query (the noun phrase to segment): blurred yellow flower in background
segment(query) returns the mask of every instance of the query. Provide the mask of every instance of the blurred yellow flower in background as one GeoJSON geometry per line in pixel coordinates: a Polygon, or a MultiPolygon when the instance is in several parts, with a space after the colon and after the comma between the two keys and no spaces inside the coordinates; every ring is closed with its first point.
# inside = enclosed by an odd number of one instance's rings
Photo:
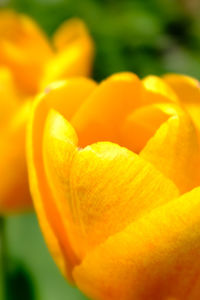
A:
{"type": "Polygon", "coordinates": [[[34,94],[47,84],[53,80],[60,79],[67,77],[80,75],[85,76],[90,75],[92,65],[93,51],[93,43],[85,25],[80,19],[72,19],[63,23],[54,34],[52,38],[52,46],[48,41],[47,37],[32,19],[25,15],[16,13],[12,11],[4,10],[0,12],[0,66],[4,66],[8,67],[12,70],[16,83],[23,93],[34,94]]]}
{"type": "Polygon", "coordinates": [[[41,227],[51,253],[64,275],[73,282],[87,295],[93,299],[119,299],[123,300],[136,299],[199,299],[200,289],[200,175],[199,120],[191,109],[195,107],[195,113],[200,112],[200,93],[198,83],[195,79],[180,75],[168,75],[162,79],[154,76],[147,77],[142,80],[132,73],[120,73],[110,77],[98,85],[90,79],[78,78],[54,83],[43,93],[34,102],[28,133],[28,160],[30,185],[34,203],[41,227]]]}
{"type": "Polygon", "coordinates": [[[90,74],[93,60],[93,43],[85,25],[80,19],[72,19],[62,24],[55,33],[52,40],[52,47],[48,42],[47,38],[35,22],[27,16],[10,11],[4,10],[0,12],[0,154],[0,175],[1,179],[0,188],[0,214],[29,208],[31,204],[27,179],[26,163],[25,158],[25,137],[26,125],[30,110],[30,103],[36,93],[43,89],[53,80],[76,76],[87,76],[90,74]]]}

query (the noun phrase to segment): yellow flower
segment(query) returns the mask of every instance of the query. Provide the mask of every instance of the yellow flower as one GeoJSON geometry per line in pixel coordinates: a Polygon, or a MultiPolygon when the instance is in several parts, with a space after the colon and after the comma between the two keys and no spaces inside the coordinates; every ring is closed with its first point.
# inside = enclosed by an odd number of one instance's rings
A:
{"type": "Polygon", "coordinates": [[[83,292],[93,299],[107,300],[114,299],[124,300],[143,299],[199,299],[200,289],[200,168],[199,130],[200,120],[197,115],[200,111],[200,93],[197,81],[184,76],[168,75],[163,79],[153,76],[140,80],[133,73],[121,73],[112,76],[98,85],[91,80],[82,78],[63,81],[52,84],[47,91],[39,96],[34,104],[28,132],[28,161],[31,190],[36,210],[43,233],[52,254],[63,274],[76,284],[83,292]]]}
{"type": "Polygon", "coordinates": [[[49,43],[45,35],[35,22],[25,15],[16,13],[12,11],[4,10],[0,12],[0,66],[5,66],[10,68],[19,87],[24,92],[33,94],[52,80],[61,79],[69,76],[80,75],[85,76],[90,74],[93,54],[93,43],[83,22],[78,19],[72,19],[63,23],[53,36],[52,41],[52,47],[49,43]]]}
{"type": "Polygon", "coordinates": [[[52,80],[65,78],[71,76],[89,75],[93,58],[93,44],[85,26],[79,19],[73,19],[64,23],[57,31],[53,37],[53,47],[49,45],[46,37],[33,21],[29,17],[15,13],[11,11],[1,11],[0,14],[0,113],[0,173],[1,180],[0,185],[0,213],[12,212],[30,207],[31,203],[29,192],[26,166],[25,151],[25,132],[27,121],[30,111],[30,102],[35,94],[46,87],[52,80]]]}

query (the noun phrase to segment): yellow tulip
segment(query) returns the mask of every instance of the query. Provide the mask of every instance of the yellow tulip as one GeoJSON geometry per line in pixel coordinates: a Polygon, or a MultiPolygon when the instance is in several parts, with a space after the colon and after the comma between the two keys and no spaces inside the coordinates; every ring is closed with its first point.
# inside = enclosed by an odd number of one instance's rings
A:
{"type": "Polygon", "coordinates": [[[46,36],[33,20],[27,16],[22,14],[18,14],[12,11],[2,10],[0,13],[0,66],[4,66],[8,67],[12,70],[16,82],[23,93],[33,94],[46,84],[53,80],[65,78],[67,76],[75,76],[80,75],[85,76],[90,74],[93,54],[93,42],[89,35],[86,27],[82,21],[78,19],[72,19],[63,23],[53,36],[52,41],[52,45],[50,45],[46,36]]]}
{"type": "Polygon", "coordinates": [[[25,151],[25,134],[27,121],[30,111],[30,103],[36,93],[37,92],[44,89],[52,80],[75,76],[86,76],[90,74],[93,57],[93,44],[85,26],[82,21],[75,19],[70,20],[61,25],[61,27],[54,33],[52,47],[48,42],[44,34],[33,21],[28,17],[8,10],[0,12],[0,115],[0,175],[1,179],[0,186],[0,214],[29,208],[31,204],[26,166],[25,151]]]}
{"type": "Polygon", "coordinates": [[[79,78],[53,83],[45,93],[39,95],[34,103],[28,131],[27,148],[29,176],[32,195],[41,227],[49,248],[62,273],[92,299],[104,300],[117,299],[122,300],[145,299],[199,299],[200,293],[200,165],[199,130],[200,119],[196,119],[191,110],[187,111],[191,96],[196,107],[196,113],[200,111],[200,91],[196,80],[178,75],[168,75],[162,79],[154,76],[150,76],[142,80],[132,73],[120,73],[110,77],[98,85],[90,79],[79,78]]]}

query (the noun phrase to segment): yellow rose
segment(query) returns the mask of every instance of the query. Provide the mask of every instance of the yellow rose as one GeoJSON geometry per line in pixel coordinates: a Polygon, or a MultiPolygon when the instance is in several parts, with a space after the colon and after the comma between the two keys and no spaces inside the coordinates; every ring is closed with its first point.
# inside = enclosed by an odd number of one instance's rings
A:
{"type": "Polygon", "coordinates": [[[36,210],[42,230],[50,250],[62,273],[79,287],[87,295],[93,299],[117,299],[122,300],[145,299],[200,299],[200,186],[199,120],[196,116],[200,110],[200,93],[197,81],[184,76],[169,75],[162,79],[152,75],[140,81],[136,75],[129,73],[121,73],[112,76],[98,85],[89,79],[80,78],[58,82],[51,85],[46,93],[40,94],[34,104],[28,134],[28,165],[31,190],[36,210]]]}
{"type": "Polygon", "coordinates": [[[28,208],[31,204],[28,185],[25,154],[25,132],[27,120],[30,112],[30,101],[37,92],[45,87],[52,80],[65,78],[69,76],[86,76],[90,73],[93,57],[93,44],[85,26],[79,19],[73,19],[64,23],[56,32],[53,37],[53,43],[51,47],[44,34],[29,17],[15,13],[11,11],[1,11],[0,15],[0,121],[0,175],[1,179],[0,186],[0,214],[28,208]]]}

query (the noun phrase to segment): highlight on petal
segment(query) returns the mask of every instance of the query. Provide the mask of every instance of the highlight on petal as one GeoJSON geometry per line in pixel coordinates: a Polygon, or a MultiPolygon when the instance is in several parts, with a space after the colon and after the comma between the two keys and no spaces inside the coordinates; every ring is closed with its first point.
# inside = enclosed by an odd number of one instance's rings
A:
{"type": "Polygon", "coordinates": [[[144,87],[143,92],[143,101],[146,105],[159,102],[166,102],[177,103],[178,99],[175,93],[171,87],[165,81],[160,78],[156,76],[146,76],[142,81],[143,87],[144,87]]]}
{"type": "Polygon", "coordinates": [[[87,255],[80,265],[75,267],[73,272],[73,276],[78,287],[87,295],[93,299],[103,299],[107,300],[114,299],[124,300],[141,299],[198,299],[200,292],[200,272],[199,268],[200,260],[200,187],[181,197],[155,209],[148,214],[143,216],[131,224],[121,232],[113,235],[87,255]]]}
{"type": "Polygon", "coordinates": [[[179,101],[185,108],[189,113],[191,117],[200,132],[200,85],[199,81],[191,77],[184,75],[168,74],[170,75],[166,75],[162,77],[173,89],[177,95],[179,99],[179,101]]]}
{"type": "Polygon", "coordinates": [[[45,68],[44,73],[44,77],[41,84],[42,88],[51,82],[55,80],[65,79],[66,77],[81,76],[89,76],[91,72],[94,53],[94,47],[93,42],[85,25],[81,20],[77,19],[71,19],[68,21],[64,22],[56,32],[53,38],[54,43],[57,51],[54,56],[48,63],[45,68]]]}
{"type": "Polygon", "coordinates": [[[25,155],[25,145],[26,125],[30,110],[30,102],[27,102],[20,107],[6,125],[1,131],[0,138],[0,178],[1,176],[0,185],[0,214],[5,213],[11,213],[11,212],[30,209],[31,205],[31,201],[30,196],[28,182],[27,169],[25,155]]]}
{"type": "Polygon", "coordinates": [[[160,127],[154,136],[149,141],[140,154],[141,157],[150,162],[159,170],[174,182],[179,189],[181,193],[186,192],[199,185],[200,185],[200,152],[198,135],[194,126],[188,115],[183,112],[183,113],[172,117],[160,127]]]}
{"type": "Polygon", "coordinates": [[[191,102],[198,102],[200,101],[199,98],[200,91],[199,81],[191,77],[184,75],[172,74],[168,74],[163,76],[163,80],[171,87],[178,96],[179,97],[179,101],[184,103],[191,102]]]}
{"type": "Polygon", "coordinates": [[[80,146],[84,146],[99,141],[108,141],[115,142],[120,144],[119,135],[120,127],[126,116],[130,112],[141,104],[141,83],[138,77],[131,73],[120,73],[109,77],[98,86],[94,92],[83,104],[74,116],[71,121],[72,124],[78,134],[80,146]]]}

